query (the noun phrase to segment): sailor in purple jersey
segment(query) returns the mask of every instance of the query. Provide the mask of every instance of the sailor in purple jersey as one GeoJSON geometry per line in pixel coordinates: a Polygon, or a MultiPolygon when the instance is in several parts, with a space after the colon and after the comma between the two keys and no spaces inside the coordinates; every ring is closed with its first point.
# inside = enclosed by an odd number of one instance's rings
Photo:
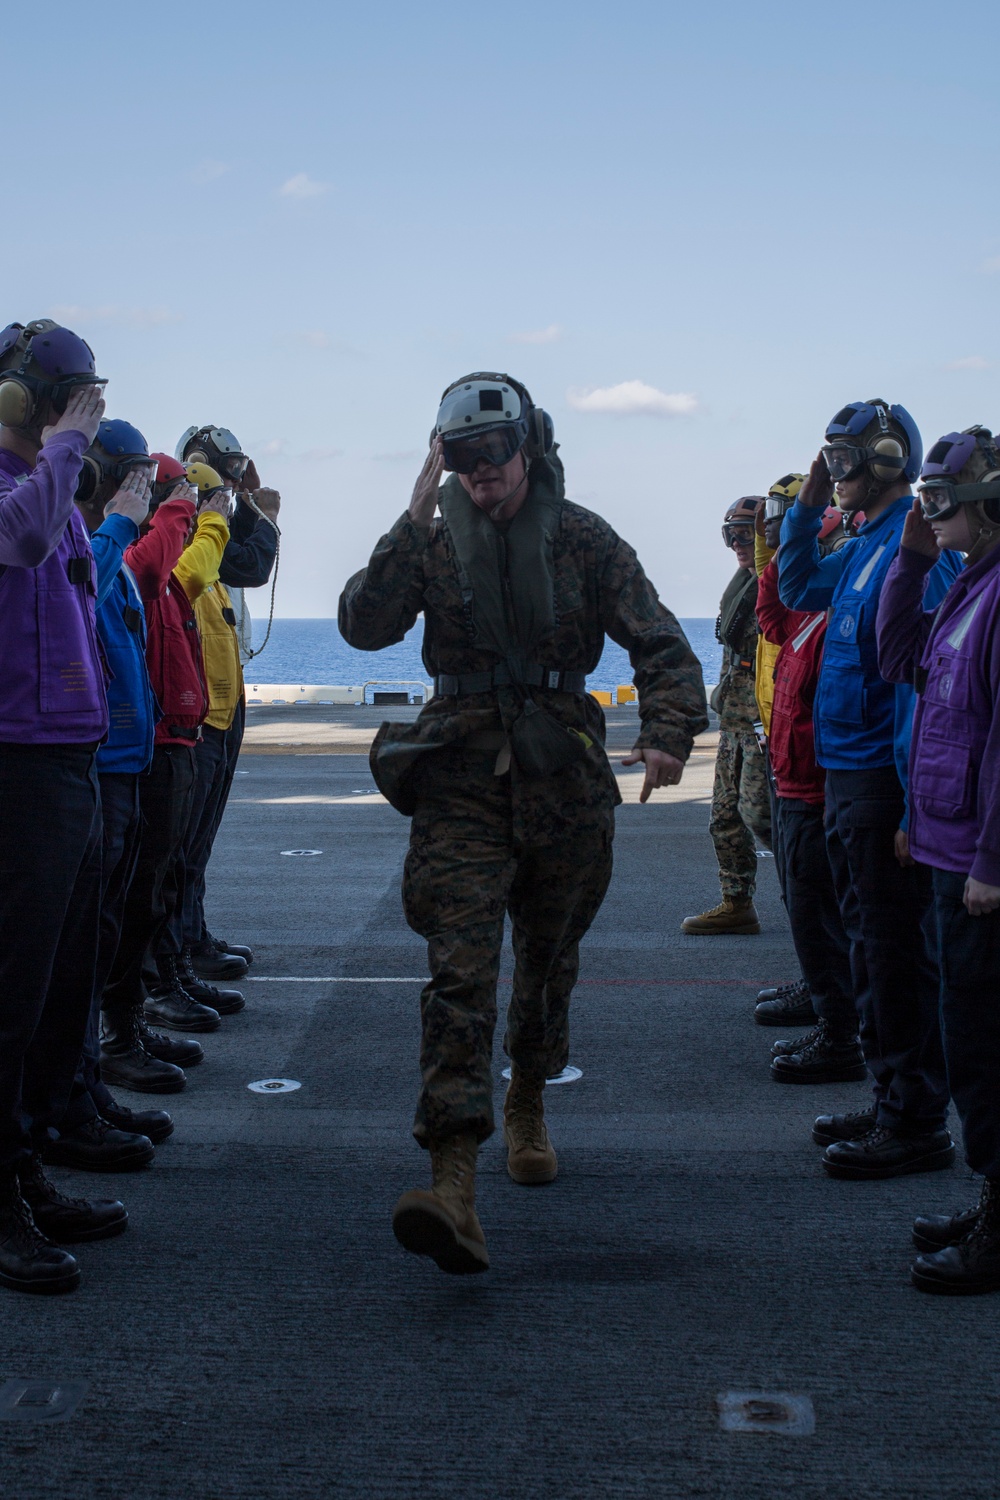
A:
{"type": "Polygon", "coordinates": [[[65,1198],[45,1176],[40,1157],[66,1107],[82,1045],[91,1000],[98,935],[102,824],[95,755],[109,728],[104,676],[96,632],[94,560],[86,528],[73,503],[83,454],[96,432],[105,405],[90,348],[66,328],[41,320],[0,331],[0,637],[5,645],[0,687],[0,1284],[22,1291],[55,1292],[73,1290],[81,1278],[76,1259],[59,1245],[106,1237],[127,1227],[127,1213],[118,1201],[90,1202],[65,1198]]]}
{"type": "Polygon", "coordinates": [[[1000,448],[988,429],[977,427],[944,436],[931,450],[922,469],[920,499],[906,519],[900,550],[887,576],[878,614],[879,667],[887,679],[914,685],[918,693],[909,761],[910,809],[909,839],[912,856],[932,868],[941,983],[940,1010],[949,1085],[961,1122],[967,1164],[984,1178],[980,1204],[959,1214],[917,1218],[912,1237],[922,1253],[912,1265],[912,1280],[920,1290],[955,1294],[1000,1291],[1000,448]],[[927,579],[944,547],[966,553],[965,568],[936,610],[925,610],[927,579]]]}

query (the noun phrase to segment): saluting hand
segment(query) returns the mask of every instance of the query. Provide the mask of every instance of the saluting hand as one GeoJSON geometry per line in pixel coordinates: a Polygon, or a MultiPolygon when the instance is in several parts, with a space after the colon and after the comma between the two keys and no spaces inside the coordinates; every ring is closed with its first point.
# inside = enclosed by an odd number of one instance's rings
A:
{"type": "Polygon", "coordinates": [[[105,518],[113,514],[122,514],[140,527],[148,515],[153,479],[153,470],[148,467],[131,469],[121,486],[104,507],[105,518]]]}
{"type": "Polygon", "coordinates": [[[833,502],[834,492],[834,484],[826,464],[824,456],[821,452],[813,462],[806,480],[797,497],[798,502],[810,508],[820,508],[825,509],[833,502]]]}
{"type": "Polygon", "coordinates": [[[417,528],[425,529],[429,527],[433,519],[437,503],[440,480],[444,465],[443,449],[440,437],[435,439],[415,484],[408,512],[409,518],[417,528]]]}
{"type": "Polygon", "coordinates": [[[653,789],[678,784],[682,776],[684,767],[683,762],[668,753],[649,748],[636,748],[620,762],[624,766],[631,766],[641,762],[645,762],[645,778],[639,800],[642,804],[648,800],[653,789]]]}
{"type": "Polygon", "coordinates": [[[911,508],[906,517],[901,537],[901,546],[930,558],[937,559],[941,553],[932,527],[923,514],[919,499],[915,499],[911,508]]]}
{"type": "Polygon", "coordinates": [[[52,438],[63,432],[78,431],[83,433],[89,446],[95,438],[105,411],[105,404],[102,386],[91,384],[76,386],[70,393],[65,410],[56,422],[44,428],[42,434],[42,446],[52,438]]]}

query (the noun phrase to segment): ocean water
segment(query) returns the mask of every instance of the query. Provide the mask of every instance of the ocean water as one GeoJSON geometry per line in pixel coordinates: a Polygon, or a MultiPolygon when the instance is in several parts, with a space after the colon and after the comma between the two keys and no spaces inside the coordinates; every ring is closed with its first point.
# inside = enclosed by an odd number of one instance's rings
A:
{"type": "MultiPolygon", "coordinates": [[[[246,670],[247,683],[353,686],[375,681],[392,685],[429,680],[421,659],[423,621],[421,617],[401,643],[377,652],[363,652],[351,647],[341,637],[334,619],[288,619],[274,619],[271,638],[262,654],[246,670]]],[[[706,682],[717,682],[722,652],[715,638],[713,618],[688,618],[680,622],[703,667],[706,682]]],[[[627,653],[608,639],[598,666],[588,679],[588,687],[613,690],[618,684],[631,683],[632,675],[627,653]]],[[[266,620],[254,619],[254,647],[260,646],[266,627],[266,620]]]]}

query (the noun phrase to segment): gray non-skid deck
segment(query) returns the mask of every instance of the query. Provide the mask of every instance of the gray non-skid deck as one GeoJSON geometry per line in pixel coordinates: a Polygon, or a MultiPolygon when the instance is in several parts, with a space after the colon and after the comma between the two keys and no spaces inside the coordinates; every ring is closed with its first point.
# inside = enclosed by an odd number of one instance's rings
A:
{"type": "MultiPolygon", "coordinates": [[[[424,1180],[427,1160],[410,1139],[424,948],[402,921],[398,890],[408,825],[374,795],[366,760],[346,744],[337,726],[364,727],[367,711],[257,711],[211,874],[211,918],[216,932],[257,945],[246,1010],[206,1040],[207,1060],[172,1102],[178,1129],[146,1174],[112,1177],[58,1173],[77,1190],[120,1190],[133,1217],[125,1237],[80,1249],[84,1288],[57,1301],[0,1294],[0,1378],[83,1379],[89,1388],[75,1416],[58,1426],[0,1421],[0,1494],[7,1500],[239,1500],[335,1496],[409,1500],[569,1500],[706,1496],[737,1500],[898,1500],[996,1496],[1000,1466],[996,1299],[929,1299],[908,1287],[908,1225],[915,1211],[962,1205],[973,1191],[965,1170],[880,1184],[833,1182],[822,1174],[808,1128],[818,1110],[861,1105],[865,1087],[789,1088],[770,1083],[766,1064],[774,1033],[752,1025],[754,990],[793,971],[771,860],[761,860],[762,937],[718,940],[682,937],[680,918],[717,898],[707,825],[711,743],[701,746],[686,789],[643,808],[630,797],[619,813],[615,882],[585,946],[571,1053],[584,1078],[546,1094],[561,1176],[547,1189],[519,1189],[507,1179],[499,1137],[483,1148],[480,1205],[494,1267],[487,1276],[454,1280],[397,1248],[388,1220],[397,1193],[424,1180]],[[714,1403],[727,1390],[795,1393],[813,1400],[814,1436],[723,1433],[714,1403]],[[330,726],[310,744],[252,754],[256,734],[279,719],[330,726]],[[300,1081],[299,1091],[259,1097],[246,1084],[272,1076],[300,1081]]],[[[613,743],[627,744],[635,715],[613,712],[613,743]]]]}

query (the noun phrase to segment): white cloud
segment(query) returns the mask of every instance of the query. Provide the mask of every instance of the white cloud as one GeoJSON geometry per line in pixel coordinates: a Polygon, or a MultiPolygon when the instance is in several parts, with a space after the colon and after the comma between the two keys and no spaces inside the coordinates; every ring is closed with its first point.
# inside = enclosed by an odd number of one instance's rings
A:
{"type": "Polygon", "coordinates": [[[229,164],[213,159],[205,159],[196,166],[189,174],[190,180],[199,185],[206,185],[219,179],[230,170],[229,164]]]}
{"type": "Polygon", "coordinates": [[[279,189],[279,195],[301,200],[317,197],[326,193],[329,189],[329,184],[322,183],[311,178],[305,172],[300,172],[287,179],[279,189]]]}
{"type": "Polygon", "coordinates": [[[287,440],[283,438],[274,438],[253,444],[253,452],[266,456],[279,456],[285,454],[288,448],[287,440]]]}
{"type": "Polygon", "coordinates": [[[980,355],[974,355],[947,362],[943,368],[948,371],[977,370],[984,370],[990,368],[990,362],[980,355]]]}
{"type": "Polygon", "coordinates": [[[1000,255],[983,260],[980,266],[980,270],[987,273],[995,273],[1000,272],[1000,255]]]}
{"type": "Polygon", "coordinates": [[[125,307],[109,304],[88,307],[80,305],[58,304],[50,309],[50,315],[57,321],[71,327],[75,324],[83,325],[102,322],[113,323],[134,328],[147,328],[181,321],[181,315],[162,307],[125,307]]]}
{"type": "Polygon", "coordinates": [[[641,414],[663,417],[676,417],[692,414],[699,406],[695,396],[689,393],[666,393],[640,380],[629,380],[610,387],[585,389],[571,388],[567,394],[568,405],[581,412],[621,415],[641,414]]]}
{"type": "Polygon", "coordinates": [[[563,337],[563,330],[558,324],[552,324],[543,329],[510,334],[510,342],[531,345],[542,345],[557,342],[563,337]]]}
{"type": "Polygon", "coordinates": [[[332,341],[329,334],[319,329],[302,331],[298,336],[303,343],[310,347],[320,349],[326,349],[330,348],[332,341]]]}
{"type": "Polygon", "coordinates": [[[343,456],[344,450],[336,447],[318,447],[306,450],[299,456],[304,462],[324,462],[343,456]]]}

